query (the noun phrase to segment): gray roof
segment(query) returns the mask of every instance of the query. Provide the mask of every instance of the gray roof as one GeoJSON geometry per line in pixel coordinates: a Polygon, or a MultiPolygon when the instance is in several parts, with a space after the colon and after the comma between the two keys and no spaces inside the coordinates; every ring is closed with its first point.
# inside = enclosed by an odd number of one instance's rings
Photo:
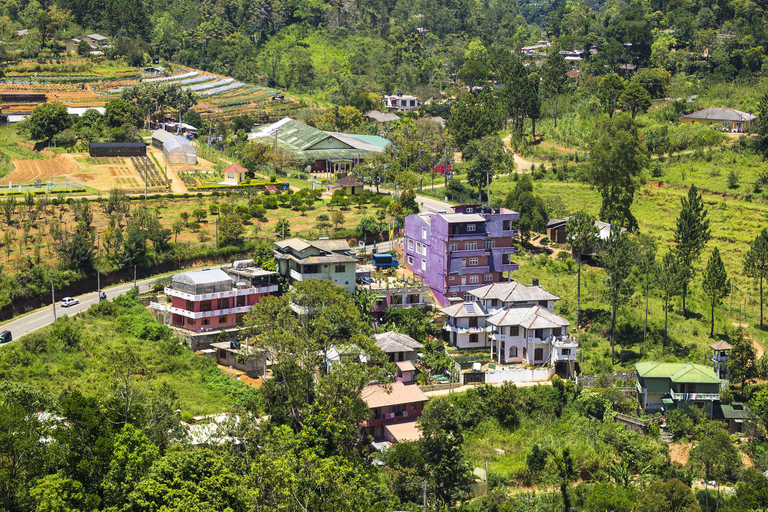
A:
{"type": "MultiPolygon", "coordinates": [[[[598,235],[600,239],[605,240],[610,236],[611,224],[609,223],[598,220],[595,220],[595,225],[598,229],[599,232],[598,235]]],[[[555,229],[561,226],[565,225],[570,217],[569,216],[562,218],[553,218],[548,221],[545,228],[551,229],[555,229]]],[[[621,232],[626,232],[626,228],[621,227],[621,232]]]]}
{"type": "Polygon", "coordinates": [[[365,116],[374,120],[381,123],[396,121],[400,119],[396,114],[387,113],[383,113],[377,110],[373,110],[365,114],[365,116]]]}
{"type": "Polygon", "coordinates": [[[316,248],[323,251],[332,252],[348,251],[351,249],[345,239],[333,239],[309,241],[299,238],[293,238],[285,240],[274,242],[278,248],[283,249],[288,248],[300,252],[312,247],[316,248]]]}
{"type": "Polygon", "coordinates": [[[174,275],[172,281],[187,284],[201,284],[216,283],[226,281],[232,282],[232,278],[221,269],[209,269],[203,270],[186,272],[174,275]]]}
{"type": "Polygon", "coordinates": [[[386,353],[401,352],[412,352],[419,349],[423,349],[424,346],[411,337],[404,334],[393,331],[388,331],[388,332],[377,334],[375,335],[376,343],[375,341],[376,346],[386,353]]]}
{"type": "Polygon", "coordinates": [[[95,33],[93,33],[83,37],[88,37],[95,40],[107,40],[108,38],[99,34],[95,33]]]}
{"type": "Polygon", "coordinates": [[[162,129],[157,129],[152,134],[152,138],[164,143],[164,142],[169,141],[175,138],[175,135],[162,129]]]}
{"type": "Polygon", "coordinates": [[[485,222],[485,219],[481,216],[477,214],[458,214],[455,213],[451,214],[440,214],[442,218],[446,220],[449,223],[454,223],[477,222],[485,222]]]}
{"type": "Polygon", "coordinates": [[[755,115],[745,112],[729,108],[706,108],[695,112],[681,116],[682,119],[693,119],[717,121],[740,122],[751,121],[757,118],[755,115]]]}
{"type": "Polygon", "coordinates": [[[440,311],[451,317],[457,318],[480,317],[487,317],[488,315],[484,310],[481,304],[476,302],[465,303],[464,301],[441,309],[440,311]]]}
{"type": "Polygon", "coordinates": [[[569,322],[565,319],[539,306],[534,306],[530,307],[525,307],[511,308],[500,311],[491,316],[487,320],[488,323],[496,326],[521,326],[527,329],[534,329],[555,328],[568,326],[569,322]]]}
{"type": "Polygon", "coordinates": [[[556,301],[561,298],[548,292],[539,286],[530,286],[524,285],[516,281],[510,281],[490,284],[470,291],[468,292],[482,300],[497,299],[506,302],[524,302],[547,301],[556,301]]]}

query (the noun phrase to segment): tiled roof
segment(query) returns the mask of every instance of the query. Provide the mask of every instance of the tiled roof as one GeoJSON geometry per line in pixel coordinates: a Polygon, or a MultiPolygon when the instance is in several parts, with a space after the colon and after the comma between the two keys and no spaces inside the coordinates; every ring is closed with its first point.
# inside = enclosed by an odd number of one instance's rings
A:
{"type": "Polygon", "coordinates": [[[229,166],[223,169],[222,172],[225,173],[244,173],[248,172],[248,170],[236,163],[234,163],[229,166]]]}
{"type": "Polygon", "coordinates": [[[365,401],[369,408],[374,408],[383,407],[428,401],[428,397],[424,393],[416,384],[406,385],[400,382],[395,382],[391,384],[391,392],[384,385],[370,385],[365,387],[361,393],[361,398],[365,401]]]}
{"type": "Polygon", "coordinates": [[[404,334],[393,331],[388,331],[388,332],[377,334],[375,335],[376,343],[375,341],[376,346],[386,353],[403,352],[413,352],[416,350],[423,349],[424,346],[411,337],[404,334]]]}
{"type": "Polygon", "coordinates": [[[392,438],[398,442],[409,441],[416,441],[421,438],[421,432],[418,428],[416,421],[411,421],[409,422],[399,423],[387,425],[384,427],[390,434],[392,438]]]}
{"type": "Polygon", "coordinates": [[[415,366],[412,361],[408,360],[404,361],[399,361],[395,363],[397,367],[401,372],[414,371],[416,370],[415,366]]]}
{"type": "Polygon", "coordinates": [[[349,175],[337,181],[336,180],[335,185],[343,187],[348,187],[361,186],[364,184],[353,175],[349,175]]]}
{"type": "Polygon", "coordinates": [[[733,347],[729,344],[726,342],[722,340],[719,341],[708,346],[711,348],[715,350],[731,350],[733,347]]]}
{"type": "Polygon", "coordinates": [[[486,317],[489,315],[485,311],[480,303],[474,302],[463,302],[440,309],[440,311],[451,317],[457,318],[480,317],[486,317]]]}
{"type": "Polygon", "coordinates": [[[515,307],[499,311],[487,319],[488,323],[497,326],[521,326],[527,329],[540,329],[565,327],[569,325],[568,320],[547,310],[537,305],[530,307],[515,307]]]}
{"type": "Polygon", "coordinates": [[[469,293],[480,299],[486,300],[491,299],[497,299],[503,302],[521,302],[544,301],[557,301],[561,298],[548,292],[539,286],[530,286],[524,285],[516,281],[510,281],[491,284],[469,291],[469,293]]]}
{"type": "Polygon", "coordinates": [[[711,368],[703,365],[688,363],[672,363],[640,362],[635,365],[638,376],[645,378],[668,378],[673,382],[684,383],[719,384],[720,380],[711,368]]]}

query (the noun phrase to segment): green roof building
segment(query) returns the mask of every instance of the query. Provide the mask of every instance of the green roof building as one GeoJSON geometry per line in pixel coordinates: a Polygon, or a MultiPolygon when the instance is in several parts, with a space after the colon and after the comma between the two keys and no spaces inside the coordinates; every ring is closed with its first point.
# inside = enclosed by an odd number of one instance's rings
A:
{"type": "Polygon", "coordinates": [[[704,409],[708,416],[712,416],[713,406],[716,402],[719,407],[721,381],[711,368],[703,365],[687,363],[672,363],[642,362],[636,364],[638,398],[642,407],[647,411],[660,410],[663,406],[666,410],[691,405],[695,405],[704,409]]]}
{"type": "Polygon", "coordinates": [[[299,162],[311,162],[310,171],[317,172],[349,173],[361,161],[371,158],[374,154],[383,152],[390,143],[387,139],[377,136],[340,133],[323,131],[287,117],[277,122],[264,126],[248,135],[249,140],[266,143],[285,153],[293,160],[299,162]]]}

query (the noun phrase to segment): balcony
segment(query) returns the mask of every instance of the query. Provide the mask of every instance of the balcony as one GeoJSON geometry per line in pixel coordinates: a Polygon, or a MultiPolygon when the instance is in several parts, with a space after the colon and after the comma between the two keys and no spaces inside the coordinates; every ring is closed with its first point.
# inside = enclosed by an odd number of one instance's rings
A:
{"type": "Polygon", "coordinates": [[[415,302],[417,303],[394,304],[378,303],[374,303],[372,310],[374,312],[381,312],[385,311],[389,309],[401,309],[420,308],[425,306],[427,304],[424,302],[415,302]]]}
{"type": "Polygon", "coordinates": [[[486,273],[490,272],[490,266],[488,265],[462,266],[460,261],[457,265],[451,265],[449,272],[450,274],[461,275],[477,274],[486,273]]]}
{"type": "Polygon", "coordinates": [[[150,307],[157,310],[179,315],[188,318],[197,320],[198,319],[222,316],[232,314],[242,314],[250,312],[254,306],[244,306],[206,311],[188,311],[188,310],[154,302],[150,302],[150,307]]]}
{"type": "Polygon", "coordinates": [[[449,324],[444,324],[443,329],[449,332],[454,332],[458,334],[471,334],[478,333],[491,332],[492,327],[465,327],[453,326],[449,324]]]}
{"type": "Polygon", "coordinates": [[[217,300],[217,299],[251,295],[256,294],[276,293],[278,289],[278,284],[271,284],[266,286],[245,288],[237,288],[227,291],[196,295],[166,287],[165,294],[169,296],[176,297],[189,301],[198,302],[205,300],[217,300]]]}
{"type": "Polygon", "coordinates": [[[461,249],[449,251],[451,258],[452,259],[470,257],[483,257],[488,255],[489,252],[490,251],[482,248],[471,250],[465,250],[461,249]]]}
{"type": "Polygon", "coordinates": [[[719,393],[677,393],[670,389],[669,393],[673,400],[694,401],[717,401],[721,399],[719,393]]]}

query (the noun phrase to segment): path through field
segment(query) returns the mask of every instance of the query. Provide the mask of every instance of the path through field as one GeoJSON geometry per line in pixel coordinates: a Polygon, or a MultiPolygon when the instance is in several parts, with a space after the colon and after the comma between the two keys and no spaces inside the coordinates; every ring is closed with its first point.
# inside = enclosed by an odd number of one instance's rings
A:
{"type": "MultiPolygon", "coordinates": [[[[520,173],[527,173],[531,171],[532,163],[516,153],[513,152],[513,156],[516,166],[515,172],[520,173]]],[[[504,145],[511,151],[511,134],[503,138],[504,145]]]]}

